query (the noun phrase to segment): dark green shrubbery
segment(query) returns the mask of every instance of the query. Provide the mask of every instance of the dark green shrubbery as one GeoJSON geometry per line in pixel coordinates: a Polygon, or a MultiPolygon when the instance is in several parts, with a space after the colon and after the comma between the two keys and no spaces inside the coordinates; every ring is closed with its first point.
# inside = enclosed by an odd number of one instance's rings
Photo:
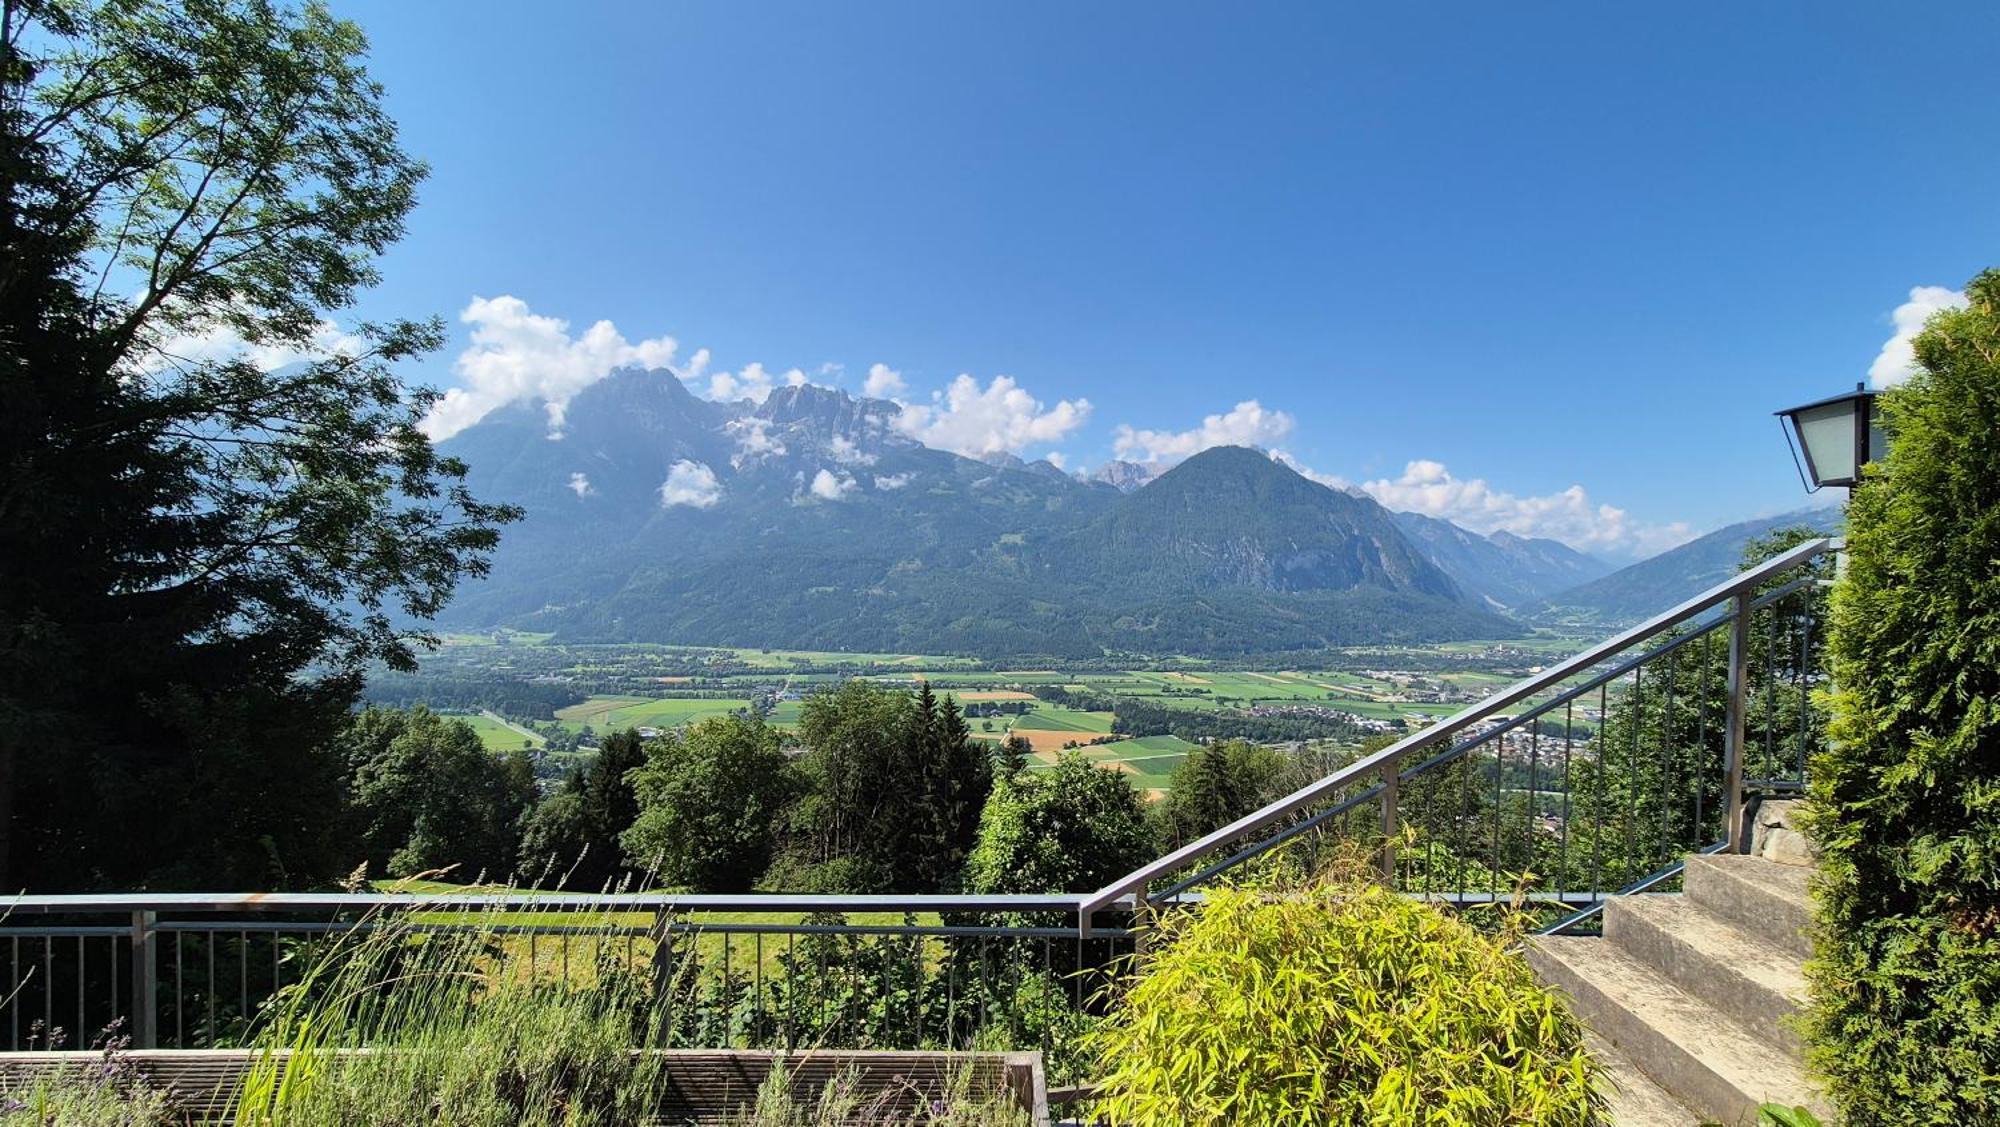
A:
{"type": "Polygon", "coordinates": [[[1814,831],[1824,852],[1817,888],[1818,948],[1808,972],[1815,992],[1808,1030],[1815,1062],[1850,1125],[2000,1123],[2000,271],[1987,271],[1969,286],[1970,309],[1940,314],[1915,342],[1922,372],[1882,400],[1895,442],[1878,475],[1856,490],[1849,512],[1849,564],[1832,602],[1833,717],[1831,748],[1813,762],[1814,831]]]}

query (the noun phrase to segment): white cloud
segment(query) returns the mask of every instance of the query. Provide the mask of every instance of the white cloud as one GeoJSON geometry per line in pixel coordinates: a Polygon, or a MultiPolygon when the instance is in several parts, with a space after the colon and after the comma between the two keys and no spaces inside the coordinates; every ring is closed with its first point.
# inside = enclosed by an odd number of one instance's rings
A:
{"type": "Polygon", "coordinates": [[[1054,466],[1058,469],[1067,469],[1067,456],[1059,451],[1051,451],[1046,454],[1044,459],[1054,466]]]}
{"type": "Polygon", "coordinates": [[[580,499],[596,493],[586,474],[579,472],[574,472],[569,475],[568,487],[580,499]]]}
{"type": "Polygon", "coordinates": [[[546,401],[551,437],[560,437],[567,404],[576,394],[614,370],[633,365],[649,368],[665,367],[676,353],[677,342],[665,336],[634,342],[627,341],[609,320],[599,320],[574,339],[565,320],[533,313],[525,302],[508,294],[490,299],[475,296],[459,317],[471,327],[471,342],[454,363],[460,386],[449,389],[425,421],[424,428],[433,439],[444,439],[471,425],[496,408],[518,401],[538,399],[546,401]]]}
{"type": "Polygon", "coordinates": [[[873,398],[894,398],[907,393],[907,385],[900,372],[891,369],[881,363],[875,363],[870,366],[863,385],[863,392],[865,396],[873,398]]]}
{"type": "Polygon", "coordinates": [[[1292,469],[1304,477],[1333,489],[1344,491],[1352,489],[1352,484],[1340,476],[1316,471],[1285,451],[1276,449],[1270,454],[1274,460],[1292,469]]]}
{"type": "Polygon", "coordinates": [[[714,506],[721,498],[722,488],[715,474],[706,464],[684,459],[673,464],[665,481],[659,488],[662,507],[685,506],[704,509],[714,506]]]}
{"type": "Polygon", "coordinates": [[[705,373],[712,359],[710,351],[706,348],[700,348],[677,373],[683,381],[691,384],[700,380],[705,373]]]}
{"type": "Polygon", "coordinates": [[[737,372],[718,372],[710,376],[708,399],[725,402],[745,398],[761,404],[777,386],[801,386],[810,382],[803,370],[794,368],[775,375],[766,370],[761,363],[753,362],[737,372]]]}
{"type": "Polygon", "coordinates": [[[769,432],[770,421],[753,415],[731,420],[724,428],[734,434],[737,451],[731,458],[732,467],[739,468],[747,461],[766,456],[784,456],[788,450],[781,440],[771,436],[769,432]]]}
{"type": "Polygon", "coordinates": [[[1256,399],[1239,402],[1228,413],[1207,415],[1198,428],[1175,432],[1136,429],[1122,423],[1115,430],[1114,446],[1118,459],[1149,463],[1176,462],[1207,449],[1218,446],[1271,446],[1283,440],[1294,430],[1295,420],[1286,412],[1264,408],[1256,399]]]}
{"type": "Polygon", "coordinates": [[[890,475],[880,475],[873,478],[873,485],[879,490],[896,490],[905,487],[912,480],[912,475],[907,473],[890,475]]]}
{"type": "Polygon", "coordinates": [[[1903,382],[1916,373],[1913,340],[1933,314],[1946,309],[1964,308],[1967,297],[1961,292],[1938,286],[1915,286],[1909,292],[1909,299],[1890,314],[1895,332],[1883,345],[1869,369],[1870,381],[1875,388],[1884,388],[1903,382]]]}
{"type": "Polygon", "coordinates": [[[355,356],[366,349],[366,341],[360,336],[343,331],[330,321],[318,321],[309,340],[303,344],[277,343],[250,344],[228,326],[216,325],[200,332],[184,332],[161,339],[149,348],[140,366],[147,371],[157,371],[174,366],[238,360],[246,360],[261,370],[269,371],[296,363],[325,359],[336,355],[355,356]]]}
{"type": "Polygon", "coordinates": [[[974,458],[1001,452],[1017,452],[1030,444],[1057,442],[1086,421],[1091,409],[1087,399],[1061,400],[1048,409],[1008,376],[997,376],[983,390],[972,376],[961,373],[943,393],[933,393],[931,405],[906,405],[896,419],[897,429],[927,445],[974,458]]]}
{"type": "Polygon", "coordinates": [[[835,435],[829,441],[829,454],[838,462],[844,465],[873,465],[877,460],[877,456],[861,450],[857,443],[842,435],[835,435]]]}
{"type": "Polygon", "coordinates": [[[1400,477],[1364,482],[1360,487],[1390,509],[1444,518],[1484,535],[1503,530],[1524,537],[1547,537],[1581,550],[1605,551],[1625,555],[1649,555],[1692,539],[1693,532],[1683,521],[1660,525],[1635,521],[1621,508],[1593,502],[1580,484],[1545,496],[1522,496],[1495,489],[1482,479],[1457,479],[1442,462],[1430,460],[1409,461],[1400,477]]]}
{"type": "Polygon", "coordinates": [[[856,482],[851,476],[837,475],[823,468],[818,470],[811,482],[809,490],[814,497],[829,501],[839,501],[857,488],[856,482]]]}

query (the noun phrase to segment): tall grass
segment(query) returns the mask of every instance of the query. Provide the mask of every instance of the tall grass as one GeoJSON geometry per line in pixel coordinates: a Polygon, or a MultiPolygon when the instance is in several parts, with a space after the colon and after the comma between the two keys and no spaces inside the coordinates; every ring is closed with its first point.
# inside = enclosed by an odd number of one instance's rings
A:
{"type": "Polygon", "coordinates": [[[299,978],[267,1007],[253,1042],[253,1061],[238,1103],[238,1125],[445,1123],[473,1126],[637,1123],[658,1101],[661,1067],[657,1055],[632,1051],[651,1047],[648,986],[629,965],[601,957],[591,973],[549,981],[503,957],[501,935],[482,913],[470,913],[460,927],[440,931],[404,918],[376,917],[320,949],[299,978]]]}
{"type": "MultiPolygon", "coordinates": [[[[669,1028],[662,1018],[708,1003],[696,962],[659,984],[642,948],[636,961],[624,941],[629,921],[614,915],[582,916],[553,904],[453,910],[447,902],[420,912],[382,912],[288,955],[299,968],[296,980],[268,1001],[251,1029],[248,1067],[233,1114],[238,1127],[363,1127],[437,1124],[449,1127],[624,1125],[658,1121],[668,1088],[668,1058],[659,1051],[669,1028]],[[519,930],[563,926],[571,947],[596,954],[576,965],[536,966],[522,946],[519,930]]],[[[838,1073],[825,1085],[807,1084],[782,1058],[734,1121],[742,1127],[824,1127],[856,1123],[918,1127],[1010,1127],[1030,1121],[1003,1091],[976,1091],[972,1069],[960,1069],[941,1092],[905,1085],[886,1092],[861,1084],[859,1072],[838,1073]]],[[[115,1041],[103,1053],[0,1097],[0,1126],[159,1127],[189,1122],[189,1112],[133,1074],[115,1041]]]]}

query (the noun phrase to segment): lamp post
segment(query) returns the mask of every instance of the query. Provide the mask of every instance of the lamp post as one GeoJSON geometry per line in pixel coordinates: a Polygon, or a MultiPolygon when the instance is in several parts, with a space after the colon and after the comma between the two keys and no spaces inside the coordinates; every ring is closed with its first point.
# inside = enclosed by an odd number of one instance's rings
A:
{"type": "Polygon", "coordinates": [[[1888,439],[1882,428],[1876,394],[1859,383],[1853,391],[1775,413],[1785,421],[1788,445],[1792,446],[1796,464],[1803,452],[1803,464],[1799,466],[1801,478],[1810,494],[1825,486],[1844,486],[1851,489],[1861,481],[1862,467],[1887,453],[1888,439]]]}

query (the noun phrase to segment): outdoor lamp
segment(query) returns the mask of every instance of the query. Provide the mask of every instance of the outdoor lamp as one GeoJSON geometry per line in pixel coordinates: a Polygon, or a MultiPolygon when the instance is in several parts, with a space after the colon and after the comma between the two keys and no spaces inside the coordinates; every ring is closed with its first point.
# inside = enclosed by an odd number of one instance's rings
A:
{"type": "Polygon", "coordinates": [[[1860,480],[1862,467],[1886,454],[1888,442],[1881,425],[1876,393],[1857,383],[1854,391],[1775,413],[1790,423],[1786,431],[1788,444],[1793,446],[1795,464],[1803,451],[1804,462],[1799,471],[1809,493],[1825,486],[1855,486],[1860,480]]]}

